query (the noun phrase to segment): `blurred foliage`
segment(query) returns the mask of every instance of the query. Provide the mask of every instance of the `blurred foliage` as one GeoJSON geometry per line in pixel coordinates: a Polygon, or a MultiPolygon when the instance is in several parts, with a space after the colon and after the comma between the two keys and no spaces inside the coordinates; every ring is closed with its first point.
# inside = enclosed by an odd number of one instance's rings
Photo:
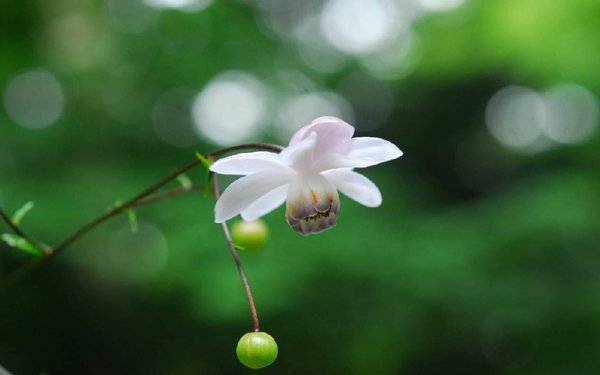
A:
{"type": "MultiPolygon", "coordinates": [[[[328,72],[314,68],[303,58],[298,42],[267,28],[262,12],[277,1],[216,1],[198,12],[151,8],[138,0],[28,0],[4,2],[0,18],[0,82],[5,98],[0,113],[0,206],[12,214],[26,201],[35,200],[36,207],[21,224],[23,229],[45,243],[54,244],[119,199],[125,200],[202,152],[219,147],[194,134],[185,148],[166,144],[153,128],[153,105],[165,92],[178,87],[197,93],[218,74],[231,70],[249,72],[270,87],[274,97],[324,90],[343,94],[352,107],[359,134],[387,138],[404,150],[404,158],[366,171],[385,196],[382,207],[371,210],[343,197],[338,227],[318,235],[302,237],[286,226],[283,207],[265,217],[271,233],[270,243],[259,253],[241,257],[254,293],[262,328],[278,341],[279,358],[264,374],[593,374],[600,365],[600,181],[599,176],[600,142],[596,133],[578,144],[561,145],[534,152],[520,152],[497,141],[486,127],[485,108],[493,94],[507,85],[523,85],[542,91],[562,83],[574,83],[600,95],[600,0],[468,0],[454,10],[428,13],[410,23],[415,42],[392,76],[373,74],[359,56],[343,55],[344,65],[328,72]],[[5,108],[9,81],[30,68],[48,70],[62,83],[67,104],[57,122],[38,130],[19,126],[5,108]],[[379,118],[381,102],[371,97],[373,86],[393,92],[390,114],[379,118]],[[291,89],[276,79],[287,71],[299,72],[311,82],[291,89]],[[382,126],[368,129],[369,122],[382,118],[382,126]],[[347,91],[349,82],[358,82],[358,90],[347,91]]],[[[136,210],[139,232],[132,235],[126,214],[107,222],[0,296],[0,364],[14,374],[228,374],[251,373],[236,360],[235,344],[252,327],[246,297],[219,225],[213,224],[213,197],[194,192],[136,210]]],[[[0,275],[5,275],[28,260],[28,256],[0,242],[0,275]]],[[[271,120],[249,139],[283,143],[271,120]]],[[[194,183],[203,183],[206,172],[200,167],[187,174],[194,183]]],[[[291,18],[283,11],[275,20],[291,18]]],[[[305,2],[319,8],[320,1],[305,2]]]]}

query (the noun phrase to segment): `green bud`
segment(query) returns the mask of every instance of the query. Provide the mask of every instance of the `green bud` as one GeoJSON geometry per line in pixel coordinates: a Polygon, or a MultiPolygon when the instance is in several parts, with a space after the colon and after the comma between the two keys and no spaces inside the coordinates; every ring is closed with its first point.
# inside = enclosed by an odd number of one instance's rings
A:
{"type": "Polygon", "coordinates": [[[278,348],[274,339],[268,334],[264,332],[252,332],[244,335],[238,343],[236,351],[237,352],[237,356],[241,363],[252,369],[258,369],[266,367],[273,363],[277,357],[278,353],[278,348]]]}
{"type": "Polygon", "coordinates": [[[233,241],[241,251],[248,252],[254,252],[258,251],[264,247],[268,241],[269,235],[269,231],[267,225],[261,220],[249,222],[239,220],[232,227],[231,233],[233,241]]]}

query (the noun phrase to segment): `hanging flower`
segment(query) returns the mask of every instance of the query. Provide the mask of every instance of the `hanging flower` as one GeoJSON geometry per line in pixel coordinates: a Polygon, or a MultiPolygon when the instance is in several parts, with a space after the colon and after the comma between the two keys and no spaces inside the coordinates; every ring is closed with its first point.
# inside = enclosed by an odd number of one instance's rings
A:
{"type": "Polygon", "coordinates": [[[286,215],[289,225],[296,231],[304,235],[320,232],[335,226],[340,207],[338,190],[352,199],[368,207],[378,207],[382,202],[381,193],[374,183],[362,175],[354,172],[352,168],[363,168],[398,158],[403,154],[393,143],[379,138],[367,137],[352,138],[355,128],[340,119],[333,117],[320,117],[294,134],[288,146],[279,153],[267,152],[255,152],[238,154],[218,160],[209,168],[215,173],[227,175],[245,175],[227,187],[215,207],[215,222],[220,223],[240,214],[245,221],[256,220],[287,201],[286,215]]]}

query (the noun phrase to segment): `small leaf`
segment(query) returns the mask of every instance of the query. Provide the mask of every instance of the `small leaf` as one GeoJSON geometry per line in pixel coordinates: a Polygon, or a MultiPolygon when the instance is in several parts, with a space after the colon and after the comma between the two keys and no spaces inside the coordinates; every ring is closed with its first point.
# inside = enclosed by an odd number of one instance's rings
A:
{"type": "Polygon", "coordinates": [[[211,174],[209,170],[207,170],[207,172],[205,180],[203,195],[203,197],[207,197],[210,193],[210,189],[212,185],[212,181],[211,174]]]}
{"type": "Polygon", "coordinates": [[[127,209],[127,212],[130,223],[132,233],[137,233],[138,229],[137,218],[134,210],[130,208],[131,209],[127,209]]]}
{"type": "Polygon", "coordinates": [[[197,152],[196,151],[196,155],[200,160],[207,170],[206,175],[204,187],[203,196],[206,197],[209,195],[211,186],[212,186],[212,180],[211,176],[210,167],[212,163],[209,159],[206,158],[201,154],[197,152]]]}
{"type": "Polygon", "coordinates": [[[3,234],[1,237],[3,241],[12,247],[16,248],[32,255],[41,256],[45,255],[44,251],[37,246],[33,244],[27,240],[19,236],[12,234],[3,234]]]}
{"type": "Polygon", "coordinates": [[[212,163],[212,162],[201,154],[202,153],[196,152],[196,155],[198,158],[207,169],[209,169],[212,163]]]}
{"type": "Polygon", "coordinates": [[[34,202],[30,201],[29,201],[18,210],[16,212],[13,216],[11,220],[14,225],[18,226],[23,218],[34,206],[34,202]]]}
{"type": "Polygon", "coordinates": [[[186,174],[180,174],[177,178],[177,179],[184,189],[188,190],[192,188],[192,182],[186,174]]]}
{"type": "Polygon", "coordinates": [[[247,249],[241,246],[239,246],[235,244],[234,243],[234,248],[239,251],[245,252],[246,250],[247,249]]]}

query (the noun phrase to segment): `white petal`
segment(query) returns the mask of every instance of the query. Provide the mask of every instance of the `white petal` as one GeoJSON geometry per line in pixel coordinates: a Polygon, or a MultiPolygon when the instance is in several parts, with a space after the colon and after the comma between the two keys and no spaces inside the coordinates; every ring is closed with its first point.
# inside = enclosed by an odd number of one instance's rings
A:
{"type": "Polygon", "coordinates": [[[363,168],[378,164],[395,159],[403,155],[402,151],[392,143],[386,140],[380,138],[366,137],[360,137],[351,139],[350,148],[346,154],[331,154],[327,155],[316,163],[315,170],[322,171],[339,168],[363,168]]]}
{"type": "Polygon", "coordinates": [[[258,151],[260,152],[243,153],[223,158],[216,161],[215,163],[211,165],[210,170],[216,173],[226,175],[247,175],[267,170],[275,169],[288,168],[279,161],[278,154],[272,152],[258,151]]]}
{"type": "Polygon", "coordinates": [[[246,221],[254,221],[272,211],[283,204],[287,198],[288,185],[286,184],[275,189],[258,199],[247,208],[241,212],[242,219],[246,221]]]}
{"type": "Polygon", "coordinates": [[[217,202],[215,208],[215,222],[220,223],[237,215],[246,209],[261,197],[278,187],[289,183],[293,177],[293,174],[285,173],[270,170],[257,173],[243,177],[235,181],[225,189],[221,197],[217,202]]]}
{"type": "Polygon", "coordinates": [[[398,158],[403,155],[402,151],[394,144],[384,139],[372,137],[358,137],[351,140],[350,148],[346,156],[347,158],[355,160],[358,168],[371,166],[398,158]]]}
{"type": "Polygon", "coordinates": [[[289,146],[292,146],[306,139],[312,132],[316,132],[318,137],[314,155],[315,160],[319,159],[323,156],[331,152],[346,153],[350,146],[351,139],[354,133],[355,128],[338,118],[330,116],[324,116],[313,120],[311,124],[304,127],[297,131],[290,140],[289,146]]]}
{"type": "Polygon", "coordinates": [[[321,173],[335,185],[337,189],[350,198],[368,207],[378,207],[382,202],[382,197],[380,192],[376,185],[370,180],[364,176],[349,169],[338,169],[334,170],[331,170],[321,173]]]}
{"type": "Polygon", "coordinates": [[[317,144],[317,133],[312,132],[307,138],[300,142],[286,148],[279,154],[279,160],[283,163],[298,171],[306,169],[313,163],[313,156],[316,144],[317,144]]]}

